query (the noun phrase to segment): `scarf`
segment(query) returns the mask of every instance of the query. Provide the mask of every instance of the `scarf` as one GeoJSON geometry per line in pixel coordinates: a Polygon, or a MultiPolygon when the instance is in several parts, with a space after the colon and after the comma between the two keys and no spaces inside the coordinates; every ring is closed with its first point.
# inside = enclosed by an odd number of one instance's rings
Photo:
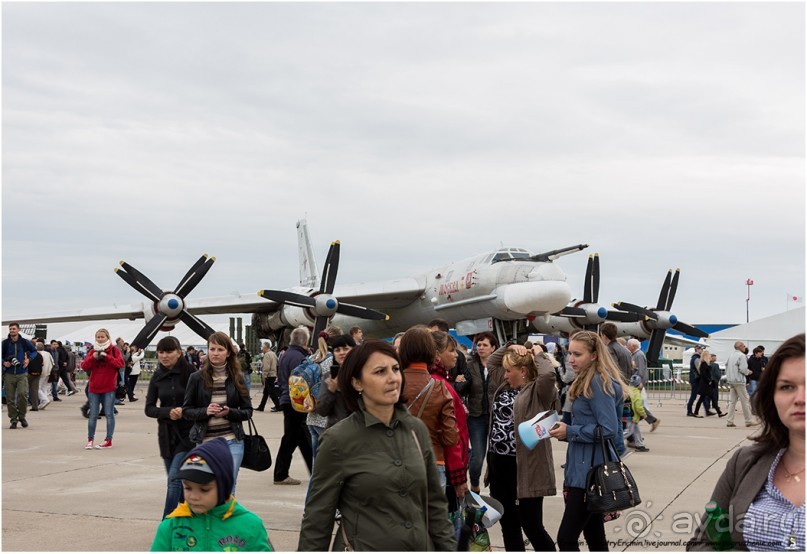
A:
{"type": "Polygon", "coordinates": [[[448,371],[439,361],[435,361],[435,362],[431,367],[429,371],[431,375],[432,374],[440,376],[449,381],[449,375],[448,371]]]}
{"type": "Polygon", "coordinates": [[[100,352],[105,350],[110,346],[111,342],[112,341],[108,339],[106,342],[102,343],[94,343],[93,348],[95,351],[100,352]]]}

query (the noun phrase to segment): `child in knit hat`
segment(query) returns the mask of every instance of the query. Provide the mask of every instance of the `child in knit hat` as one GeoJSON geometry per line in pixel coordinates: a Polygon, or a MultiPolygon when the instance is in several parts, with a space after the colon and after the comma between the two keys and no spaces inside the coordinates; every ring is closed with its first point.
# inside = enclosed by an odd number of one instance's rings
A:
{"type": "Polygon", "coordinates": [[[174,551],[179,550],[202,551],[273,551],[265,528],[260,518],[239,504],[232,495],[233,483],[233,463],[231,454],[226,440],[220,437],[201,444],[191,450],[177,473],[177,478],[182,479],[185,500],[159,524],[151,549],[153,551],[174,551]]]}

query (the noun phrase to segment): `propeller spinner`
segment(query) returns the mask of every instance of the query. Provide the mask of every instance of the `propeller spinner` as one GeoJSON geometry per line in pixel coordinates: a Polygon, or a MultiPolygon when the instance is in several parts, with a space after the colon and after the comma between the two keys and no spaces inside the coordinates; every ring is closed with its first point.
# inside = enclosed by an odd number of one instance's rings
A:
{"type": "Polygon", "coordinates": [[[647,351],[648,362],[651,367],[657,366],[667,329],[674,329],[686,335],[703,338],[707,338],[709,334],[693,326],[683,322],[674,314],[670,312],[677,289],[680,275],[680,268],[673,272],[671,268],[665,277],[655,309],[643,307],[625,302],[619,302],[612,304],[615,308],[646,316],[648,320],[643,324],[650,335],[650,340],[647,351]]]}
{"type": "Polygon", "coordinates": [[[205,340],[215,331],[201,320],[186,310],[184,297],[194,289],[209,270],[216,258],[203,254],[191,267],[179,283],[174,291],[164,291],[144,275],[132,266],[124,261],[120,261],[121,268],[116,268],[115,272],[126,282],[153,302],[154,315],[130,343],[144,349],[153,339],[159,330],[171,330],[180,320],[205,340]]]}
{"type": "Polygon", "coordinates": [[[600,272],[599,257],[597,253],[589,256],[585,277],[583,301],[573,306],[568,306],[559,312],[559,315],[572,318],[576,325],[586,330],[596,331],[599,324],[605,321],[632,322],[642,321],[645,317],[638,314],[621,311],[610,310],[598,304],[598,296],[600,281],[600,272]]]}
{"type": "Polygon", "coordinates": [[[337,313],[358,318],[376,320],[385,320],[389,317],[382,312],[350,304],[342,303],[332,294],[335,286],[340,254],[340,241],[334,241],[330,246],[324,266],[319,290],[314,292],[310,296],[282,290],[263,290],[258,293],[259,296],[276,302],[306,309],[314,320],[314,327],[312,335],[312,342],[316,341],[316,337],[325,329],[330,318],[337,313]]]}

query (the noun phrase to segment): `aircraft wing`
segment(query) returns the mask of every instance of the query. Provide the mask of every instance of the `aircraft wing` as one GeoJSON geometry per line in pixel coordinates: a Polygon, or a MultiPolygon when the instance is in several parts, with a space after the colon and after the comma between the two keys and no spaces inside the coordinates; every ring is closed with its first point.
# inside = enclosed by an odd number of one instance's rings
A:
{"type": "MultiPolygon", "coordinates": [[[[69,322],[124,319],[132,320],[144,318],[144,312],[148,309],[145,302],[127,305],[116,305],[99,308],[91,308],[70,312],[56,312],[52,313],[8,318],[1,322],[5,325],[11,322],[17,322],[23,324],[69,322]]],[[[267,312],[275,311],[278,307],[277,303],[264,299],[253,293],[204,298],[187,301],[188,310],[195,315],[267,312]]]]}
{"type": "Polygon", "coordinates": [[[401,308],[413,302],[425,292],[425,278],[420,279],[412,278],[405,278],[392,280],[357,284],[353,285],[337,286],[333,294],[343,303],[359,305],[378,310],[383,312],[389,309],[401,308]]]}
{"type": "Polygon", "coordinates": [[[710,347],[708,343],[694,340],[686,338],[680,335],[673,334],[668,331],[664,338],[664,342],[687,348],[689,347],[702,346],[706,348],[710,347]]]}

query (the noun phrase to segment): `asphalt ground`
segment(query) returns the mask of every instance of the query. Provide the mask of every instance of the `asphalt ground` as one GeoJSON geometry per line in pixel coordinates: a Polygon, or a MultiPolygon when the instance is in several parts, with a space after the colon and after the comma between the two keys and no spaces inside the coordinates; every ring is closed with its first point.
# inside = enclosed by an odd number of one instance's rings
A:
{"type": "MultiPolygon", "coordinates": [[[[84,451],[88,422],[78,411],[85,399],[83,394],[66,397],[42,411],[28,413],[29,428],[10,430],[7,412],[3,405],[2,438],[2,551],[148,551],[162,513],[166,482],[164,466],[158,450],[156,421],[144,415],[145,386],[138,387],[139,401],[119,407],[112,449],[84,451]]],[[[650,393],[650,409],[662,421],[656,432],[650,434],[648,425],[641,423],[649,453],[633,453],[625,460],[637,481],[643,503],[605,526],[612,551],[682,551],[731,453],[749,442],[746,437],[757,428],[745,429],[741,412],[736,417],[737,428],[727,428],[725,418],[712,417],[701,419],[686,417],[683,399],[650,393]]],[[[300,486],[274,486],[272,469],[262,473],[241,469],[238,480],[237,497],[242,504],[262,518],[276,551],[296,551],[308,475],[301,457],[295,453],[290,475],[304,481],[300,486]]],[[[255,412],[254,420],[260,433],[266,438],[275,458],[282,434],[282,413],[255,412]]],[[[564,510],[561,494],[544,500],[544,525],[554,538],[564,510]]],[[[566,445],[552,440],[558,485],[562,482],[566,445]]],[[[498,524],[490,532],[494,550],[504,550],[498,524]]],[[[105,419],[99,420],[96,436],[103,438],[105,419]]],[[[253,388],[253,404],[261,399],[253,388]]]]}

